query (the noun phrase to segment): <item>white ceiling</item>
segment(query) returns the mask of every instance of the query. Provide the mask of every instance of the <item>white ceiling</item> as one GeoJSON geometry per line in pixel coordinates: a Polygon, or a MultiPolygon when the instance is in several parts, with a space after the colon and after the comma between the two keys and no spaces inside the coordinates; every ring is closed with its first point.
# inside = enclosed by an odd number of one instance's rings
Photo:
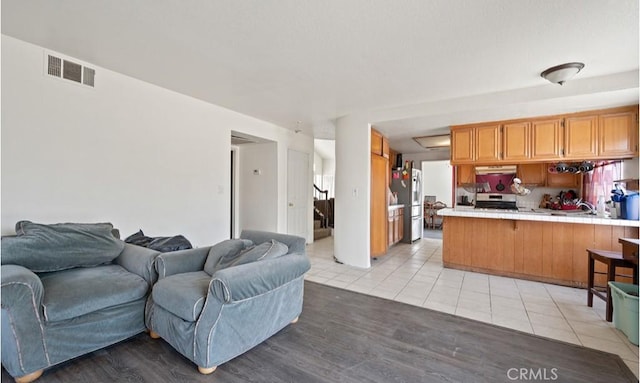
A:
{"type": "Polygon", "coordinates": [[[318,138],[334,138],[335,118],[354,113],[366,113],[375,127],[389,137],[392,148],[406,153],[422,151],[410,137],[446,131],[451,124],[567,112],[638,103],[639,8],[637,0],[327,0],[320,1],[280,0],[226,1],[204,0],[147,0],[125,1],[80,0],[2,0],[2,33],[49,49],[291,129],[300,128],[318,138]],[[548,83],[538,75],[546,68],[573,60],[586,63],[585,69],[563,87],[548,83]]]}

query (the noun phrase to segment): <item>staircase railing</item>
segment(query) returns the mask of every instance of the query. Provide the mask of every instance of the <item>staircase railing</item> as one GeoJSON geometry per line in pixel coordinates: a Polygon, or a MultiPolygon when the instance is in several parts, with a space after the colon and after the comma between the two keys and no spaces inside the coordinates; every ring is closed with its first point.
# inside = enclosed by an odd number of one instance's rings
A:
{"type": "MultiPolygon", "coordinates": [[[[317,185],[313,184],[315,190],[314,192],[314,196],[316,196],[324,194],[324,198],[323,199],[327,200],[329,191],[320,189],[317,185]]],[[[318,199],[320,199],[319,197],[318,199]]]]}
{"type": "Polygon", "coordinates": [[[314,196],[316,200],[314,203],[314,210],[316,214],[320,219],[320,223],[322,228],[326,228],[328,227],[333,214],[333,207],[328,198],[329,191],[320,189],[317,185],[314,184],[314,196]],[[322,202],[321,206],[322,210],[317,207],[315,202],[322,202]],[[323,196],[323,198],[318,198],[319,196],[323,196]]]}

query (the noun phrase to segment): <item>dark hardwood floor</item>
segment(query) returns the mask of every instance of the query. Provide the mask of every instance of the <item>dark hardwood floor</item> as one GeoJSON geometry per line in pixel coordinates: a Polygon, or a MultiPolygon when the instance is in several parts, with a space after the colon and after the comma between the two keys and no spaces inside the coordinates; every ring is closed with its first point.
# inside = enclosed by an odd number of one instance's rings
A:
{"type": "MultiPolygon", "coordinates": [[[[181,356],[162,340],[153,340],[146,334],[141,334],[129,340],[49,369],[37,382],[194,382],[348,382],[474,382],[552,381],[563,382],[637,382],[636,378],[617,355],[611,354],[417,307],[313,283],[306,281],[304,310],[297,324],[288,326],[270,339],[248,352],[222,365],[210,376],[199,375],[195,365],[181,356]],[[523,379],[523,371],[528,379],[523,379]]],[[[3,368],[2,381],[13,381],[3,368]]]]}

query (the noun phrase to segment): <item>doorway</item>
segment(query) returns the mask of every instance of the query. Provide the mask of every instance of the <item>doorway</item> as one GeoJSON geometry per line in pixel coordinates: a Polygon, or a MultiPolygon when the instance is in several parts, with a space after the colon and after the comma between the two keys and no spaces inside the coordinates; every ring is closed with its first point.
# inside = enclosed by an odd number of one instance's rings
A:
{"type": "Polygon", "coordinates": [[[311,198],[311,179],[309,176],[309,154],[289,149],[287,159],[287,233],[300,236],[308,240],[309,211],[311,198]]]}
{"type": "Polygon", "coordinates": [[[231,147],[230,156],[230,238],[235,238],[235,224],[236,208],[235,204],[236,198],[236,164],[237,152],[236,148],[231,147]]]}

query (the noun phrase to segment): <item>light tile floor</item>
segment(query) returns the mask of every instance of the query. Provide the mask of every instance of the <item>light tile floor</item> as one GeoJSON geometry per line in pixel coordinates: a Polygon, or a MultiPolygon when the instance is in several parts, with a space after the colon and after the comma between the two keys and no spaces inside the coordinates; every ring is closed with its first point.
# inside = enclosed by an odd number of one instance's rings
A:
{"type": "Polygon", "coordinates": [[[392,247],[386,256],[373,260],[371,269],[363,269],[336,263],[333,258],[333,236],[316,241],[307,247],[312,266],[305,278],[310,281],[419,306],[588,347],[619,355],[638,378],[639,364],[638,347],[629,342],[626,336],[605,319],[605,303],[596,297],[593,309],[586,306],[586,290],[536,282],[444,268],[442,264],[442,240],[426,238],[411,244],[398,244],[392,247]]]}

